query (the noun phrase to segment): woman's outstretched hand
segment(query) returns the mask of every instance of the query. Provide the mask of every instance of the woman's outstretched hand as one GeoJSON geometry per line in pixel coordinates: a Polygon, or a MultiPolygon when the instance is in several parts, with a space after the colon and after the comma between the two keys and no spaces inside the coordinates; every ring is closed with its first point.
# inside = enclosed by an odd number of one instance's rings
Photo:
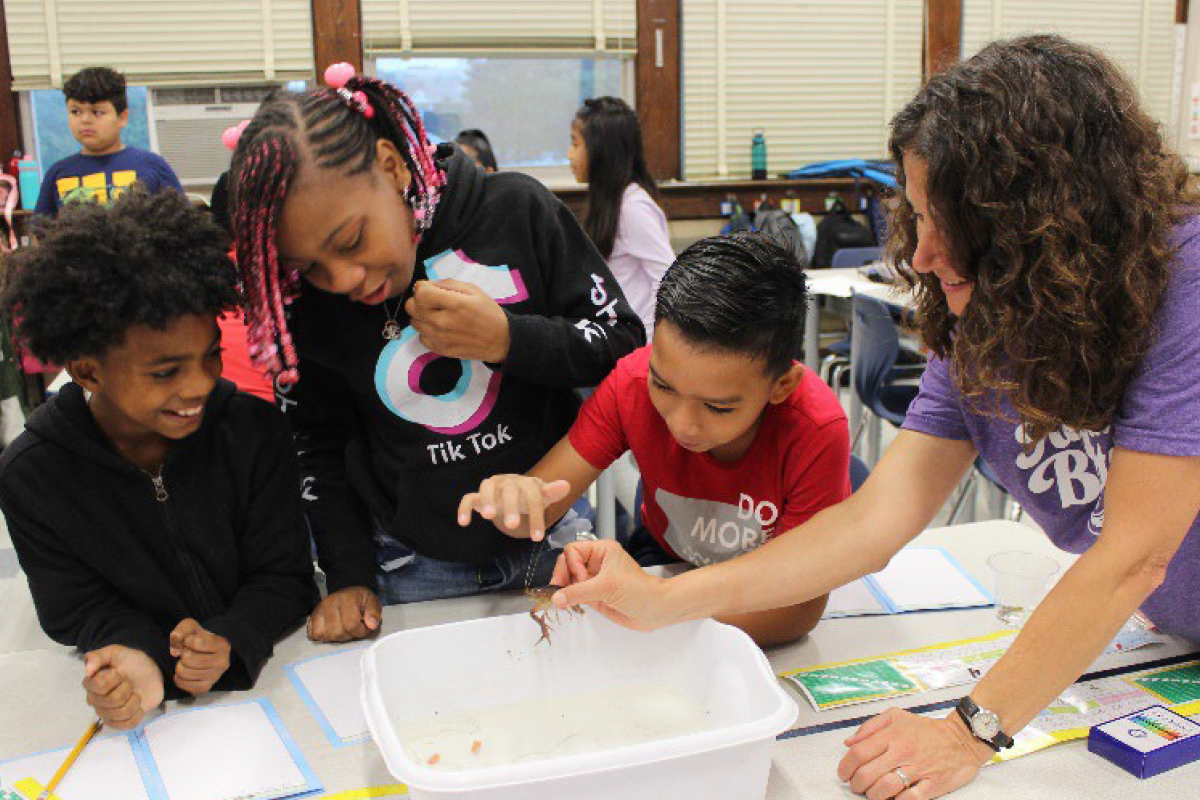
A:
{"type": "Polygon", "coordinates": [[[666,602],[666,580],[647,574],[617,542],[609,540],[573,542],[560,554],[551,583],[564,587],[553,596],[552,600],[557,607],[589,605],[617,624],[637,630],[650,630],[679,621],[681,617],[673,614],[666,602]]]}

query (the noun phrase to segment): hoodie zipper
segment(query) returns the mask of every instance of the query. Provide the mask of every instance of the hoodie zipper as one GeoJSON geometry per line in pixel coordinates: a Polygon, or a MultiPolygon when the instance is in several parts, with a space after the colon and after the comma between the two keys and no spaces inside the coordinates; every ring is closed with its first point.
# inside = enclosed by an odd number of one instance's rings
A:
{"type": "Polygon", "coordinates": [[[143,470],[150,479],[155,492],[155,499],[160,505],[163,521],[176,550],[177,559],[195,598],[201,609],[204,618],[219,613],[213,607],[210,593],[205,590],[204,582],[194,558],[187,550],[183,539],[176,527],[174,518],[167,504],[170,496],[166,488],[163,476],[165,466],[155,475],[143,470]]]}
{"type": "Polygon", "coordinates": [[[144,470],[151,481],[155,492],[155,498],[157,502],[164,503],[169,499],[169,495],[165,487],[162,475],[162,471],[160,467],[158,475],[152,475],[144,470]]]}

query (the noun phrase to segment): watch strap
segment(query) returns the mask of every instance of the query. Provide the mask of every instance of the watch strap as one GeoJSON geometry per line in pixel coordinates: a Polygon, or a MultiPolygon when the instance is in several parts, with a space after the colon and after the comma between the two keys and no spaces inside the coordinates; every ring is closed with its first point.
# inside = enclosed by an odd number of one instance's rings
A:
{"type": "Polygon", "coordinates": [[[989,739],[976,734],[972,722],[973,718],[982,710],[968,695],[960,699],[955,709],[973,736],[991,747],[995,752],[999,752],[1003,749],[1011,748],[1014,744],[1013,738],[1001,730],[993,737],[989,739]]]}

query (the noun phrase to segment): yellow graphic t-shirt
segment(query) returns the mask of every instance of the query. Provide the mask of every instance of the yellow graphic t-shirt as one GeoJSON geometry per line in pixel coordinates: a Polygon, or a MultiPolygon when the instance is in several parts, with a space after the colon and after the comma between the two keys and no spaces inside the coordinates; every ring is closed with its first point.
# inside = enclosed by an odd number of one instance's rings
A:
{"type": "Polygon", "coordinates": [[[54,216],[65,203],[80,200],[109,203],[135,183],[142,183],[151,193],[166,187],[184,191],[171,167],[157,154],[136,148],[127,147],[118,152],[102,156],[91,156],[80,153],[57,162],[48,170],[44,178],[36,207],[37,213],[54,216]]]}

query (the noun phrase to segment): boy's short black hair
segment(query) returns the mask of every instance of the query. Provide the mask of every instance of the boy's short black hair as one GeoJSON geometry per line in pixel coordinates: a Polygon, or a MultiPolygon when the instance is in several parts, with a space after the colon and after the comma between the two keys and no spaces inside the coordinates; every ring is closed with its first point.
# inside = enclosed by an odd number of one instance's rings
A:
{"type": "Polygon", "coordinates": [[[182,194],[170,190],[150,195],[136,188],[125,192],[109,206],[86,202],[66,204],[56,219],[41,224],[35,245],[14,252],[4,260],[3,312],[17,320],[16,334],[39,359],[59,364],[84,356],[99,356],[122,343],[129,327],[143,324],[160,331],[184,315],[216,314],[239,303],[236,272],[227,255],[226,237],[205,212],[194,208],[182,194]]]}
{"type": "Polygon", "coordinates": [[[494,171],[498,171],[498,162],[489,139],[481,129],[465,129],[460,131],[455,140],[457,144],[467,146],[474,150],[481,165],[494,171]]]}
{"type": "Polygon", "coordinates": [[[97,103],[110,100],[118,114],[127,109],[126,83],[124,76],[109,67],[90,67],[81,70],[70,77],[64,84],[63,93],[66,99],[86,103],[97,103]]]}
{"type": "Polygon", "coordinates": [[[742,233],[701,239],[683,251],[664,275],[656,298],[655,321],[671,323],[694,345],[764,358],[767,373],[774,378],[786,373],[802,352],[807,298],[805,275],[795,256],[760,234],[742,233]]]}

